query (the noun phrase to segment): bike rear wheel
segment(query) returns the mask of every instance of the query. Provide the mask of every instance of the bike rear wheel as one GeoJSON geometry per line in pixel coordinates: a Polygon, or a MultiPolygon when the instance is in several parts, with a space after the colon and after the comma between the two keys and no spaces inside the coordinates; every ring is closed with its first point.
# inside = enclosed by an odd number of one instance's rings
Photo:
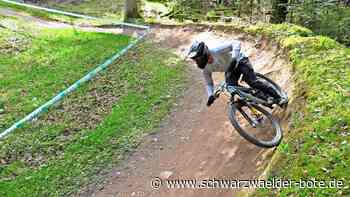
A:
{"type": "Polygon", "coordinates": [[[231,123],[235,128],[241,136],[250,142],[260,147],[269,148],[274,147],[279,145],[282,139],[282,130],[278,122],[271,114],[271,113],[266,110],[258,105],[254,104],[250,104],[251,107],[237,103],[229,103],[229,118],[231,123]],[[252,120],[255,118],[252,116],[259,116],[263,117],[263,119],[254,123],[258,123],[254,129],[252,122],[247,120],[247,118],[252,120]]]}

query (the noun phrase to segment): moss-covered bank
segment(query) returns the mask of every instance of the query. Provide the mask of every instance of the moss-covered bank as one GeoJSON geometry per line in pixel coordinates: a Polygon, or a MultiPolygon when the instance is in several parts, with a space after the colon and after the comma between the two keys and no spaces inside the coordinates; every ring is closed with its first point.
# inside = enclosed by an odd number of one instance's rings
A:
{"type": "Polygon", "coordinates": [[[350,50],[337,42],[327,37],[319,36],[314,36],[310,30],[293,25],[286,24],[272,25],[261,24],[243,29],[245,32],[255,35],[262,35],[277,41],[281,48],[285,49],[295,72],[295,79],[296,85],[295,96],[303,98],[306,101],[294,110],[291,132],[286,137],[282,144],[277,148],[278,159],[268,174],[268,179],[299,180],[324,180],[328,182],[335,179],[342,182],[343,186],[339,188],[300,188],[295,186],[287,188],[259,190],[253,194],[259,196],[274,195],[278,194],[284,196],[295,194],[303,196],[309,196],[350,195],[349,185],[350,169],[350,133],[349,129],[350,121],[350,50]]]}

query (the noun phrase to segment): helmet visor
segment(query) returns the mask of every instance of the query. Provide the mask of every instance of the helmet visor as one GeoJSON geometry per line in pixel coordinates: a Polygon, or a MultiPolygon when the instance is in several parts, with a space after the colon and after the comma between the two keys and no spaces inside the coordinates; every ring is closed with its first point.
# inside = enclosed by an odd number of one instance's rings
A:
{"type": "Polygon", "coordinates": [[[197,55],[198,57],[198,52],[196,51],[190,51],[187,56],[188,57],[194,59],[197,55]]]}

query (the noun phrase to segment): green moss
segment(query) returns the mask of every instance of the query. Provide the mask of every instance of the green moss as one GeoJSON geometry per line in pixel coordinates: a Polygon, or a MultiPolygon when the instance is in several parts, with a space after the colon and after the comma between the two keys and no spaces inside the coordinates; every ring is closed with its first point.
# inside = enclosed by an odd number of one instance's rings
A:
{"type": "Polygon", "coordinates": [[[246,28],[245,31],[251,34],[262,34],[271,38],[283,38],[287,36],[297,35],[300,36],[309,36],[313,34],[309,29],[295,25],[286,23],[280,24],[272,24],[260,23],[256,25],[252,25],[246,28]]]}
{"type": "MultiPolygon", "coordinates": [[[[298,93],[297,97],[304,95],[306,102],[303,110],[304,116],[294,116],[292,130],[287,138],[279,147],[277,153],[281,158],[277,165],[274,166],[269,178],[288,179],[298,180],[300,179],[309,180],[313,179],[330,181],[334,179],[343,182],[344,186],[340,188],[327,188],[323,189],[317,188],[304,189],[297,187],[285,188],[272,190],[264,189],[257,191],[254,195],[258,196],[277,195],[285,196],[289,195],[314,196],[347,195],[350,191],[349,187],[350,167],[350,101],[349,97],[350,87],[350,51],[342,45],[327,37],[321,36],[317,36],[313,37],[311,32],[307,30],[293,26],[288,27],[284,25],[279,26],[267,24],[249,28],[249,32],[266,35],[270,37],[278,38],[281,46],[287,49],[291,61],[295,69],[296,75],[296,84],[303,84],[294,92],[298,93]]],[[[299,114],[296,110],[295,115],[299,114]]]]}
{"type": "Polygon", "coordinates": [[[309,37],[291,36],[286,38],[282,40],[281,46],[285,47],[289,49],[296,49],[304,47],[313,48],[311,49],[313,52],[317,51],[315,52],[326,50],[338,49],[342,47],[343,46],[334,40],[328,37],[321,36],[309,37]]]}

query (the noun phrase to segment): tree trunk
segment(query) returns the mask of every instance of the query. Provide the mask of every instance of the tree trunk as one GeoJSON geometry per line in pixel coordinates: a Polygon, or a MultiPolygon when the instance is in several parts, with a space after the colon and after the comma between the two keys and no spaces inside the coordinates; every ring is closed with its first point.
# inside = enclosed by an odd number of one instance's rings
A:
{"type": "Polygon", "coordinates": [[[262,8],[261,1],[262,0],[257,0],[257,14],[260,15],[261,15],[262,11],[261,6],[262,8]]]}
{"type": "Polygon", "coordinates": [[[238,15],[237,13],[238,17],[241,17],[241,0],[239,0],[238,3],[238,15]]]}
{"type": "Polygon", "coordinates": [[[253,18],[253,14],[254,4],[253,6],[254,0],[250,0],[250,15],[249,20],[251,24],[252,22],[253,18]]]}
{"type": "Polygon", "coordinates": [[[136,0],[125,0],[124,15],[124,20],[127,21],[132,18],[140,18],[140,16],[138,8],[138,1],[136,0]]]}
{"type": "Polygon", "coordinates": [[[274,23],[282,23],[286,21],[286,17],[288,13],[287,7],[288,1],[289,0],[273,0],[272,3],[272,11],[271,22],[274,23]]]}

